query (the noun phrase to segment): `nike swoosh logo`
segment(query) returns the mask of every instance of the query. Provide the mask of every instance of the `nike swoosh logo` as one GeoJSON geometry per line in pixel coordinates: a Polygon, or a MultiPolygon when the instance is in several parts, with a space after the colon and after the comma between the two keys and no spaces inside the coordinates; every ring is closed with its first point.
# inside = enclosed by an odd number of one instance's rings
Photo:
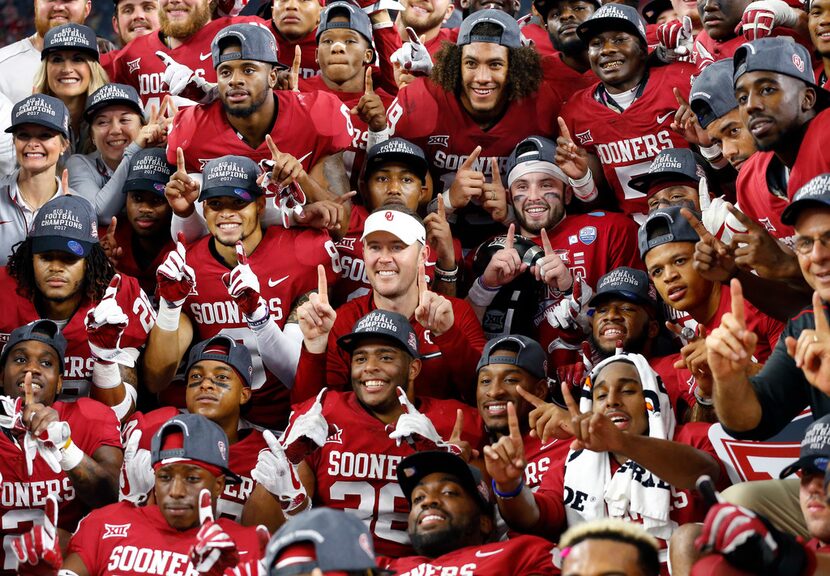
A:
{"type": "Polygon", "coordinates": [[[278,285],[287,279],[291,275],[287,275],[275,281],[269,278],[268,282],[268,286],[270,287],[274,287],[278,285]]]}
{"type": "Polygon", "coordinates": [[[203,54],[200,53],[200,57],[199,55],[200,61],[204,61],[211,57],[211,53],[203,54]]]}
{"type": "Polygon", "coordinates": [[[658,124],[662,124],[668,118],[676,113],[675,111],[671,111],[662,116],[658,115],[656,119],[658,124]]]}
{"type": "Polygon", "coordinates": [[[483,558],[491,556],[499,553],[504,550],[502,548],[499,549],[494,551],[488,552],[484,552],[480,550],[475,551],[475,556],[479,558],[483,558]]]}

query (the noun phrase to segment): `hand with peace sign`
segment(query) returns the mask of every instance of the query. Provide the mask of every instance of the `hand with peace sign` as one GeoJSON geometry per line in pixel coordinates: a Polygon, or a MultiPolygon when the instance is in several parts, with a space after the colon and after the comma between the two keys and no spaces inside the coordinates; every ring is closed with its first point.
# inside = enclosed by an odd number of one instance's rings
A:
{"type": "Polygon", "coordinates": [[[239,563],[239,552],[235,542],[214,519],[212,495],[208,489],[202,489],[199,495],[199,518],[200,528],[196,536],[196,543],[190,548],[189,555],[191,564],[198,574],[206,576],[222,576],[225,571],[234,567],[239,563]]]}
{"type": "Polygon", "coordinates": [[[99,242],[107,258],[113,267],[117,269],[118,265],[123,254],[123,249],[118,244],[115,235],[117,224],[117,217],[113,216],[104,236],[100,238],[99,242]]]}
{"type": "Polygon", "coordinates": [[[625,439],[625,432],[619,429],[609,417],[600,412],[594,412],[582,413],[577,403],[574,399],[569,386],[563,382],[561,388],[570,418],[570,428],[573,432],[575,437],[571,444],[571,450],[580,450],[585,449],[597,452],[607,452],[618,453],[624,451],[625,439]]]}
{"type": "MultiPolygon", "coordinates": [[[[552,403],[548,403],[521,387],[516,386],[517,393],[534,407],[529,414],[530,435],[541,439],[542,444],[547,444],[552,438],[565,439],[573,436],[570,426],[570,416],[568,411],[552,403]]],[[[563,385],[567,382],[562,380],[563,385]]]]}
{"type": "Polygon", "coordinates": [[[695,230],[700,238],[695,247],[693,266],[704,279],[716,282],[724,282],[733,277],[737,271],[734,261],[734,257],[732,249],[710,233],[699,219],[687,208],[682,208],[681,213],[695,230]]]}
{"type": "Polygon", "coordinates": [[[419,266],[417,282],[419,295],[419,302],[414,315],[417,322],[426,329],[430,331],[433,336],[440,336],[452,328],[454,321],[454,312],[451,302],[443,296],[428,289],[424,266],[422,262],[419,266]]]}
{"type": "Polygon", "coordinates": [[[730,284],[731,300],[731,311],[723,315],[720,326],[714,330],[706,337],[707,361],[715,383],[727,383],[734,379],[746,377],[751,364],[758,338],[755,333],[747,330],[744,299],[741,284],[737,279],[732,279],[730,284]]]}
{"type": "Polygon", "coordinates": [[[52,494],[48,494],[45,500],[44,517],[42,523],[37,523],[27,532],[11,538],[11,546],[18,563],[17,574],[27,576],[42,576],[48,574],[57,574],[63,563],[63,559],[60,548],[58,534],[58,513],[59,507],[56,497],[52,494]]]}
{"type": "Polygon", "coordinates": [[[560,133],[556,141],[556,152],[555,161],[558,167],[570,178],[574,180],[580,180],[586,177],[589,171],[588,160],[588,154],[586,150],[575,143],[572,138],[565,122],[560,116],[557,119],[560,133]]]}
{"type": "Polygon", "coordinates": [[[533,266],[531,270],[537,280],[544,282],[550,289],[565,293],[573,287],[574,280],[570,270],[553,248],[551,244],[545,229],[541,229],[540,234],[544,251],[544,256],[533,266]]]}
{"type": "Polygon", "coordinates": [[[410,400],[402,387],[398,386],[397,390],[399,403],[403,412],[398,418],[393,429],[389,434],[389,438],[396,441],[397,446],[401,445],[403,439],[415,450],[419,451],[439,449],[446,444],[429,418],[418,410],[410,400]]]}
{"type": "Polygon", "coordinates": [[[771,235],[763,225],[746,215],[730,204],[727,204],[727,208],[734,218],[745,227],[746,232],[733,234],[731,243],[735,264],[748,271],[755,271],[759,277],[769,279],[782,279],[800,278],[801,273],[796,254],[771,235]]]}
{"type": "Polygon", "coordinates": [[[497,157],[491,157],[490,159],[492,178],[492,182],[484,182],[481,206],[488,212],[493,220],[497,222],[505,222],[509,214],[507,192],[503,185],[499,169],[499,162],[497,157]]]}
{"type": "Polygon", "coordinates": [[[373,89],[372,66],[366,66],[365,71],[365,88],[364,92],[356,106],[351,109],[350,113],[357,116],[368,125],[369,129],[374,132],[379,132],[384,130],[387,126],[387,119],[385,106],[373,89]]]}
{"type": "Polygon", "coordinates": [[[472,152],[464,161],[459,168],[448,192],[450,203],[453,209],[459,209],[467,205],[472,199],[481,197],[484,189],[485,179],[483,172],[475,169],[475,167],[482,150],[481,146],[477,146],[472,152]]]}
{"type": "MultiPolygon", "coordinates": [[[[512,493],[521,485],[527,463],[525,456],[524,445],[514,402],[507,402],[508,428],[509,432],[492,445],[484,447],[484,459],[487,472],[494,482],[499,492],[506,493],[512,493]]],[[[516,390],[523,390],[518,385],[516,390]]]]}
{"type": "Polygon", "coordinates": [[[482,276],[481,281],[486,288],[492,289],[507,285],[522,273],[526,271],[528,267],[522,260],[518,252],[515,248],[515,225],[510,223],[503,248],[494,254],[488,263],[482,276]]]}
{"type": "Polygon", "coordinates": [[[303,334],[304,344],[308,351],[315,354],[320,354],[326,351],[329,335],[337,316],[333,307],[329,304],[326,273],[324,265],[318,265],[317,269],[318,275],[318,288],[317,293],[311,293],[308,300],[298,307],[297,312],[299,326],[303,334]]]}
{"type": "Polygon", "coordinates": [[[183,150],[179,147],[177,150],[177,171],[172,175],[165,188],[165,196],[173,211],[176,215],[182,218],[186,218],[193,214],[195,202],[197,201],[200,191],[200,186],[187,172],[185,159],[183,150]]]}
{"type": "Polygon", "coordinates": [[[150,114],[147,123],[143,126],[134,140],[135,143],[142,148],[148,148],[162,145],[166,142],[167,136],[167,125],[172,117],[164,118],[162,114],[165,109],[169,106],[175,107],[170,96],[167,95],[159,108],[155,105],[151,105],[150,114]]]}
{"type": "Polygon", "coordinates": [[[812,298],[815,329],[806,329],[802,331],[797,340],[789,335],[786,339],[787,352],[795,360],[796,366],[802,370],[808,382],[826,394],[830,394],[830,328],[823,302],[818,291],[814,291],[812,298]]]}
{"type": "Polygon", "coordinates": [[[701,127],[696,115],[692,110],[688,102],[681,93],[679,89],[675,86],[673,93],[678,104],[678,109],[671,124],[670,128],[685,138],[689,143],[704,147],[710,147],[712,143],[708,133],[701,127]]]}
{"type": "Polygon", "coordinates": [[[437,201],[437,212],[432,212],[424,218],[424,223],[426,230],[426,240],[431,249],[436,255],[436,265],[443,270],[450,271],[456,269],[456,261],[452,233],[446,215],[446,210],[443,201],[437,201]]]}
{"type": "Polygon", "coordinates": [[[301,163],[295,157],[290,154],[281,152],[276,145],[269,133],[265,139],[272,156],[273,168],[271,175],[272,181],[279,182],[278,186],[282,188],[299,179],[306,177],[307,175],[301,163]]]}

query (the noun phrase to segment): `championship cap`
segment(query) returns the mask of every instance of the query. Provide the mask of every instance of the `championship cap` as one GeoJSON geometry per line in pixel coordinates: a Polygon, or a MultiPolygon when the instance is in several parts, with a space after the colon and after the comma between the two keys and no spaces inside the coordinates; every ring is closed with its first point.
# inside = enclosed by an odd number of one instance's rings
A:
{"type": "Polygon", "coordinates": [[[130,158],[128,175],[123,188],[123,192],[138,191],[151,191],[160,196],[164,196],[165,188],[171,176],[176,171],[176,167],[167,161],[165,148],[147,148],[139,151],[130,158]]]}
{"type": "Polygon", "coordinates": [[[396,137],[377,144],[369,149],[365,162],[365,172],[367,176],[377,169],[377,165],[389,162],[399,162],[409,167],[424,183],[428,169],[427,161],[423,150],[418,146],[404,139],[396,137]]]}
{"type": "Polygon", "coordinates": [[[223,62],[235,60],[247,60],[263,62],[279,66],[277,45],[274,35],[264,26],[252,23],[239,23],[229,25],[221,30],[214,38],[211,44],[211,51],[213,67],[217,68],[223,62]],[[231,43],[240,45],[240,50],[221,54],[222,50],[231,43]]]}
{"type": "Polygon", "coordinates": [[[488,341],[476,368],[477,372],[491,364],[503,364],[514,365],[525,370],[534,377],[538,379],[546,378],[547,370],[547,355],[538,342],[524,335],[514,334],[494,338],[488,341]],[[494,355],[493,350],[499,352],[506,350],[514,351],[516,356],[494,355]]]}
{"type": "Polygon", "coordinates": [[[377,568],[372,537],[365,524],[353,514],[330,508],[317,508],[298,515],[290,522],[285,523],[272,537],[266,548],[264,556],[265,572],[267,576],[292,576],[309,573],[316,567],[324,573],[334,572],[343,573],[370,571],[378,576],[390,573],[377,568]]]}
{"type": "Polygon", "coordinates": [[[144,113],[143,108],[138,94],[134,87],[128,85],[115,83],[110,83],[103,86],[91,94],[87,99],[84,114],[85,119],[90,122],[97,112],[106,107],[116,105],[124,105],[130,107],[142,117],[144,113]]]}
{"type": "Polygon", "coordinates": [[[67,342],[59,327],[54,321],[45,319],[40,319],[14,329],[9,336],[8,340],[5,344],[0,355],[0,367],[4,366],[7,358],[13,347],[21,342],[33,340],[41,342],[52,347],[55,351],[58,357],[60,365],[60,371],[63,372],[64,368],[64,357],[66,352],[67,342]]]}
{"type": "Polygon", "coordinates": [[[65,138],[69,138],[69,113],[65,104],[59,98],[43,94],[35,94],[25,98],[14,105],[11,115],[11,125],[4,131],[11,134],[20,126],[24,124],[36,124],[56,131],[62,134],[65,138]]]}
{"type": "Polygon", "coordinates": [[[826,207],[830,206],[830,173],[824,173],[813,178],[809,181],[796,192],[790,204],[786,207],[781,216],[782,223],[790,226],[794,225],[797,219],[798,215],[802,210],[811,206],[826,207]]]}
{"type": "Polygon", "coordinates": [[[513,150],[508,158],[506,171],[507,177],[507,187],[509,188],[516,179],[530,173],[544,172],[563,182],[568,183],[568,178],[555,162],[556,145],[552,140],[539,136],[530,136],[519,143],[513,150]]]}
{"type": "Polygon", "coordinates": [[[826,415],[811,423],[807,428],[803,439],[801,443],[799,459],[786,467],[781,471],[779,478],[785,478],[800,470],[814,471],[824,474],[830,461],[830,415],[826,415]]]}
{"type": "Polygon", "coordinates": [[[645,22],[636,9],[625,4],[611,3],[602,6],[589,18],[578,26],[577,33],[580,39],[587,43],[589,39],[604,31],[611,30],[617,30],[630,33],[640,38],[643,43],[647,43],[645,22]]]}
{"type": "Polygon", "coordinates": [[[97,62],[100,58],[96,35],[92,28],[82,24],[70,23],[66,23],[55,27],[46,32],[43,42],[43,48],[41,52],[41,60],[46,59],[49,54],[56,51],[65,50],[75,50],[85,52],[97,62]]]}
{"type": "Polygon", "coordinates": [[[256,182],[261,172],[258,166],[254,161],[247,157],[228,155],[208,161],[203,170],[203,183],[199,200],[203,201],[214,197],[229,197],[238,198],[251,203],[263,194],[263,190],[256,182]]]}
{"type": "Polygon", "coordinates": [[[36,254],[56,250],[62,251],[78,257],[86,257],[94,245],[98,243],[96,211],[89,201],[82,197],[75,195],[63,195],[52,199],[42,206],[35,216],[32,229],[30,233],[32,252],[36,254]]]}
{"type": "Polygon", "coordinates": [[[389,232],[401,240],[408,246],[417,241],[424,245],[426,244],[426,231],[424,225],[412,216],[404,212],[390,208],[376,211],[369,215],[364,224],[364,230],[360,241],[365,240],[370,234],[380,231],[389,232]]]}
{"type": "Polygon", "coordinates": [[[743,74],[758,71],[767,71],[781,74],[801,80],[806,84],[816,89],[818,103],[822,109],[830,104],[830,93],[816,84],[812,64],[811,55],[806,48],[787,36],[763,38],[750,43],[746,43],[739,47],[733,56],[734,68],[734,85],[743,74]]]}
{"type": "Polygon", "coordinates": [[[246,346],[237,342],[229,336],[221,334],[203,341],[194,346],[190,353],[185,374],[189,373],[195,364],[204,360],[212,360],[222,362],[233,368],[242,380],[246,387],[252,387],[253,366],[250,352],[246,346]]]}
{"type": "Polygon", "coordinates": [[[648,218],[638,231],[638,244],[641,258],[645,258],[646,253],[658,246],[669,243],[680,242],[697,242],[700,237],[685,217],[680,213],[681,207],[677,206],[670,206],[659,209],[649,214],[648,218]]]}
{"type": "MultiPolygon", "coordinates": [[[[566,0],[533,0],[533,4],[540,16],[543,22],[546,22],[549,11],[560,2],[565,1],[566,0]]],[[[592,4],[593,4],[595,9],[601,6],[601,0],[584,0],[592,4]]]]}
{"type": "Polygon", "coordinates": [[[734,64],[732,59],[726,58],[715,62],[705,67],[693,82],[689,100],[691,109],[697,117],[700,124],[704,129],[712,123],[738,107],[738,103],[732,90],[724,90],[724,86],[728,86],[733,82],[734,72],[734,64]]]}
{"type": "Polygon", "coordinates": [[[621,266],[605,274],[599,279],[596,293],[589,302],[589,306],[594,307],[609,299],[620,298],[633,303],[652,306],[656,305],[656,296],[649,282],[647,273],[642,270],[621,266]]]}
{"type": "Polygon", "coordinates": [[[654,189],[654,184],[663,180],[677,184],[683,184],[696,187],[705,174],[704,170],[698,163],[693,151],[687,148],[670,148],[660,151],[652,162],[647,172],[633,177],[629,180],[629,186],[635,190],[645,193],[649,196],[658,190],[654,189]]]}
{"type": "Polygon", "coordinates": [[[489,9],[484,9],[472,13],[463,20],[459,30],[457,45],[462,46],[475,42],[493,43],[510,48],[519,48],[521,44],[521,33],[520,28],[516,20],[501,10],[489,9]],[[501,33],[495,36],[486,36],[479,34],[473,34],[473,30],[478,24],[489,23],[493,24],[501,29],[501,33]]]}
{"type": "Polygon", "coordinates": [[[478,503],[482,511],[490,514],[493,509],[489,487],[476,467],[469,465],[461,458],[453,453],[442,451],[421,451],[413,454],[400,461],[397,467],[397,474],[400,486],[407,500],[412,504],[412,493],[423,478],[434,473],[442,473],[454,476],[458,482],[478,503]]]}
{"type": "Polygon", "coordinates": [[[408,319],[399,313],[380,309],[376,309],[363,316],[354,325],[351,333],[341,336],[337,341],[338,346],[347,352],[352,353],[362,339],[369,337],[393,340],[396,345],[414,358],[419,358],[418,338],[408,319]]]}
{"type": "Polygon", "coordinates": [[[361,9],[354,4],[343,0],[339,0],[327,5],[320,15],[320,19],[316,35],[317,42],[319,42],[322,33],[328,30],[335,29],[346,29],[354,31],[364,37],[369,44],[370,48],[373,47],[373,35],[372,24],[368,15],[361,9]],[[346,16],[347,22],[332,22],[330,20],[339,16],[346,16]]]}
{"type": "Polygon", "coordinates": [[[238,483],[242,480],[229,469],[229,442],[227,436],[220,426],[202,415],[191,413],[182,413],[172,418],[162,425],[153,437],[151,447],[151,463],[154,468],[179,462],[195,461],[194,464],[202,465],[216,476],[224,474],[227,482],[238,483]]]}
{"type": "Polygon", "coordinates": [[[638,8],[639,13],[642,15],[647,24],[656,24],[657,20],[661,14],[668,10],[672,10],[672,5],[670,0],[640,0],[638,8]]]}

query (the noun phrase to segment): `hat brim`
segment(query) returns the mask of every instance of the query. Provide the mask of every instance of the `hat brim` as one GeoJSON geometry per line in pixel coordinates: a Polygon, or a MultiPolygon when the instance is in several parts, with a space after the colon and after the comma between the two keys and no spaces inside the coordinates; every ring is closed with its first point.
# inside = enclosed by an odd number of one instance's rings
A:
{"type": "Polygon", "coordinates": [[[93,243],[87,241],[79,240],[57,236],[33,236],[31,246],[32,253],[37,254],[52,251],[61,251],[83,259],[88,256],[92,248],[93,243]]]}
{"type": "Polygon", "coordinates": [[[419,354],[414,356],[412,352],[403,342],[391,335],[382,333],[360,332],[353,332],[339,337],[337,343],[340,348],[350,354],[357,348],[362,340],[371,338],[387,340],[396,347],[401,349],[415,359],[420,358],[419,354]]]}
{"type": "Polygon", "coordinates": [[[598,18],[590,18],[578,26],[577,31],[578,37],[585,43],[599,33],[609,30],[614,30],[627,32],[647,43],[647,39],[633,23],[623,18],[613,17],[600,17],[598,18]]]}
{"type": "Polygon", "coordinates": [[[126,181],[123,190],[125,194],[130,192],[143,191],[149,191],[159,196],[164,197],[166,184],[161,182],[145,178],[138,178],[126,181]],[[157,188],[158,185],[161,188],[157,188]]]}
{"type": "Polygon", "coordinates": [[[790,203],[781,214],[781,222],[786,225],[790,226],[794,226],[800,213],[811,206],[816,207],[821,207],[826,208],[830,207],[830,201],[824,201],[817,198],[805,198],[790,203]]]}
{"type": "Polygon", "coordinates": [[[47,122],[35,119],[26,119],[26,121],[13,124],[5,129],[4,132],[13,134],[20,126],[28,124],[36,125],[48,128],[62,135],[68,139],[69,135],[67,131],[63,130],[63,128],[47,122]]]}
{"type": "Polygon", "coordinates": [[[42,61],[46,59],[50,53],[60,51],[77,51],[86,53],[93,57],[96,62],[100,62],[100,53],[97,48],[93,49],[84,47],[70,46],[55,46],[41,51],[41,59],[42,61]]]}
{"type": "Polygon", "coordinates": [[[698,183],[687,174],[673,171],[667,171],[663,172],[647,173],[632,177],[628,183],[629,187],[640,192],[647,193],[651,185],[661,180],[672,179],[676,180],[681,179],[689,180],[690,185],[694,186],[698,183]]]}
{"type": "Polygon", "coordinates": [[[202,201],[213,198],[222,197],[230,197],[244,200],[248,202],[253,202],[258,198],[262,196],[262,190],[257,188],[256,192],[250,188],[244,188],[229,186],[219,186],[206,189],[203,188],[198,200],[202,201]]]}
{"type": "Polygon", "coordinates": [[[644,298],[636,293],[624,290],[608,290],[594,295],[588,303],[588,307],[595,307],[599,304],[607,300],[615,298],[621,298],[631,303],[653,307],[656,306],[656,302],[648,298],[644,298]]]}
{"type": "Polygon", "coordinates": [[[406,165],[422,180],[422,185],[426,185],[425,181],[428,170],[428,165],[425,159],[413,154],[409,154],[400,152],[390,152],[386,153],[380,153],[367,160],[365,174],[366,178],[381,164],[396,162],[406,165]]]}
{"type": "Polygon", "coordinates": [[[458,478],[460,484],[474,497],[481,508],[487,511],[492,510],[492,503],[484,499],[479,492],[477,483],[467,463],[458,456],[449,452],[439,451],[422,451],[409,456],[399,463],[397,473],[400,487],[411,506],[412,493],[423,478],[434,473],[442,473],[449,474],[458,478]]]}
{"type": "MultiPolygon", "coordinates": [[[[828,457],[819,455],[812,455],[799,458],[797,461],[789,465],[782,470],[779,475],[780,480],[788,477],[802,469],[814,469],[824,474],[826,470],[820,470],[820,467],[816,466],[816,460],[821,459],[828,460],[828,457]]],[[[825,461],[825,469],[827,468],[827,463],[825,461]]]]}
{"type": "Polygon", "coordinates": [[[140,104],[129,99],[123,98],[112,99],[104,100],[96,104],[91,106],[84,111],[84,118],[87,122],[91,122],[95,115],[101,110],[108,107],[120,105],[129,107],[143,118],[144,112],[140,104]]]}

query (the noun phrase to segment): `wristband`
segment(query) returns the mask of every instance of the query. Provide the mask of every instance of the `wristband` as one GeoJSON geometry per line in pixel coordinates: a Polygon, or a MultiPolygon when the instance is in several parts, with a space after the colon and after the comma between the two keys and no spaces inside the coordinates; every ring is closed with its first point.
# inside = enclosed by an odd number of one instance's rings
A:
{"type": "Polygon", "coordinates": [[[367,136],[367,150],[371,149],[375,145],[386,141],[390,139],[392,130],[390,128],[387,123],[387,126],[383,130],[375,132],[370,129],[367,136]]]}
{"type": "Polygon", "coordinates": [[[700,391],[699,387],[696,386],[693,392],[695,398],[698,404],[702,406],[709,407],[713,406],[714,403],[712,398],[703,396],[700,391]]]}
{"type": "Polygon", "coordinates": [[[441,194],[444,204],[444,206],[447,212],[450,213],[454,211],[454,208],[451,203],[450,198],[449,190],[446,191],[441,194]]]}
{"type": "Polygon", "coordinates": [[[373,30],[382,30],[380,29],[390,28],[394,26],[394,22],[390,20],[389,21],[385,21],[376,23],[373,23],[372,26],[373,30]]]}
{"type": "Polygon", "coordinates": [[[261,329],[266,325],[270,318],[270,313],[267,305],[264,299],[261,296],[259,303],[253,317],[245,316],[249,328],[255,332],[261,329]]]}
{"type": "Polygon", "coordinates": [[[78,466],[85,456],[84,452],[74,443],[70,437],[65,446],[60,449],[61,455],[60,466],[63,471],[68,471],[78,466]]]}
{"type": "Polygon", "coordinates": [[[181,311],[181,306],[175,306],[162,297],[161,296],[156,321],[156,326],[163,330],[172,332],[178,330],[181,311]]]}
{"type": "Polygon", "coordinates": [[[478,277],[471,287],[468,293],[468,298],[472,304],[481,307],[487,307],[492,303],[501,288],[489,288],[483,284],[482,277],[478,277]]]}
{"type": "Polygon", "coordinates": [[[453,269],[448,271],[440,268],[436,263],[435,268],[435,276],[438,280],[449,283],[456,283],[458,279],[459,268],[457,264],[453,269]]]}
{"type": "Polygon", "coordinates": [[[134,386],[124,382],[125,396],[123,400],[117,404],[110,407],[113,410],[120,423],[128,413],[130,409],[137,400],[137,392],[134,386]]]}
{"type": "Polygon", "coordinates": [[[507,492],[500,492],[497,488],[496,481],[491,478],[491,486],[494,493],[499,499],[505,500],[514,498],[519,495],[522,491],[524,487],[524,479],[522,478],[519,484],[513,491],[507,492]]]}
{"type": "Polygon", "coordinates": [[[598,194],[591,170],[589,169],[585,176],[577,180],[568,177],[568,182],[578,199],[586,202],[594,200],[598,194]]]}
{"type": "Polygon", "coordinates": [[[117,387],[122,383],[122,379],[120,373],[119,365],[115,363],[105,362],[98,360],[94,363],[92,374],[92,384],[99,389],[112,389],[117,387]]]}

